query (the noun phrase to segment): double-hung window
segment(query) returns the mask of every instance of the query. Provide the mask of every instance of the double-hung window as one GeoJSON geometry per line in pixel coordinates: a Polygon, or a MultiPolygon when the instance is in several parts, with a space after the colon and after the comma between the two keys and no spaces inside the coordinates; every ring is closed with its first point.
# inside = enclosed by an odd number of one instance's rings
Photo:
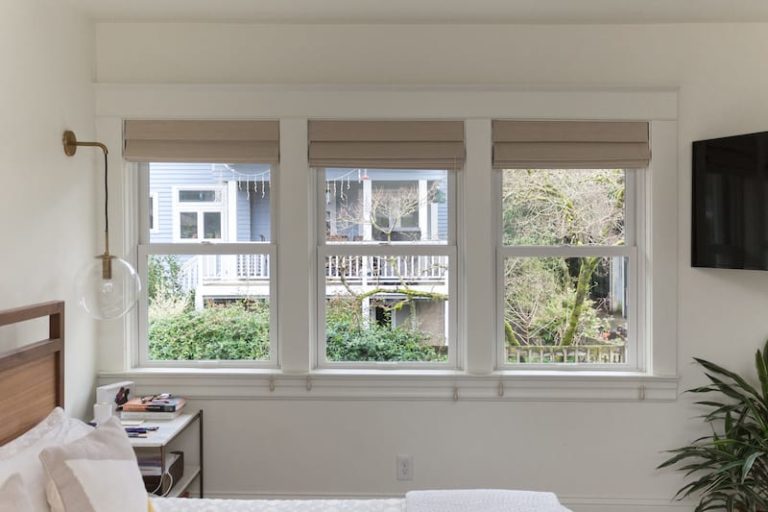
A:
{"type": "Polygon", "coordinates": [[[317,196],[317,302],[318,306],[317,365],[321,367],[381,367],[385,365],[404,367],[457,366],[456,327],[457,320],[456,171],[463,163],[463,122],[378,122],[312,121],[309,128],[310,144],[310,163],[316,171],[317,196]]]}
{"type": "Polygon", "coordinates": [[[128,121],[125,128],[126,159],[138,162],[141,197],[152,198],[151,204],[140,205],[139,271],[146,286],[140,303],[138,357],[142,366],[237,365],[276,365],[275,257],[274,210],[278,135],[277,122],[256,122],[128,121]]]}
{"type": "Polygon", "coordinates": [[[499,170],[497,181],[498,242],[497,257],[499,357],[503,367],[523,368],[547,367],[597,369],[641,369],[644,364],[643,332],[644,328],[644,272],[643,242],[644,172],[649,156],[647,123],[573,122],[528,122],[498,121],[494,124],[494,167],[499,170]]]}

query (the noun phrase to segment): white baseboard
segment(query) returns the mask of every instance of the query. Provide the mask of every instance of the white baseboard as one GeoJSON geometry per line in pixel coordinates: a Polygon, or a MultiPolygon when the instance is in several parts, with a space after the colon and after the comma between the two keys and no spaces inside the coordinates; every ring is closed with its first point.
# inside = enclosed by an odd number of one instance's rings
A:
{"type": "MultiPolygon", "coordinates": [[[[560,500],[563,504],[574,512],[675,512],[692,511],[695,506],[692,502],[679,502],[661,498],[650,499],[646,498],[575,497],[561,497],[560,500]]],[[[376,499],[398,498],[403,496],[398,494],[344,493],[272,493],[261,491],[234,492],[230,491],[207,491],[206,498],[239,499],[376,499]]]]}
{"type": "Polygon", "coordinates": [[[684,502],[672,501],[668,499],[647,499],[601,498],[591,498],[581,497],[577,498],[561,497],[560,499],[563,504],[574,512],[672,512],[693,511],[695,505],[690,502],[684,502]]]}

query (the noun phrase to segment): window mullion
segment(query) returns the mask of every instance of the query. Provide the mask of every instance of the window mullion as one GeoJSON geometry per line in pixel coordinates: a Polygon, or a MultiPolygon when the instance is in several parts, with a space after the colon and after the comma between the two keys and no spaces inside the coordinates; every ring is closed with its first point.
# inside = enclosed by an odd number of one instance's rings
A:
{"type": "Polygon", "coordinates": [[[162,243],[140,244],[141,246],[145,247],[148,254],[175,254],[179,255],[190,254],[209,254],[213,255],[218,254],[226,255],[239,254],[268,254],[276,249],[276,244],[272,243],[201,243],[197,242],[195,243],[162,243]]]}
{"type": "Polygon", "coordinates": [[[277,209],[278,221],[278,277],[277,292],[279,352],[279,360],[284,373],[306,373],[311,369],[310,342],[314,337],[311,333],[314,317],[311,307],[311,272],[314,249],[310,208],[312,204],[310,186],[311,180],[307,157],[307,119],[281,119],[280,126],[280,179],[281,193],[277,209]]]}
{"type": "Polygon", "coordinates": [[[463,298],[458,312],[463,323],[460,328],[460,339],[466,355],[465,367],[468,372],[475,374],[491,373],[496,365],[495,348],[495,291],[494,251],[495,243],[494,224],[490,219],[494,218],[493,198],[495,189],[491,158],[491,119],[474,119],[465,121],[467,159],[461,178],[462,182],[460,206],[460,265],[459,296],[463,298]]]}

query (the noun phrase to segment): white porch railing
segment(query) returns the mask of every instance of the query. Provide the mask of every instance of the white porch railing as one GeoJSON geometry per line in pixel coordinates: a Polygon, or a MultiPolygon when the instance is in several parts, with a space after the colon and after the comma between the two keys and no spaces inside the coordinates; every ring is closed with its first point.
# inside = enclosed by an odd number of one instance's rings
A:
{"type": "MultiPolygon", "coordinates": [[[[326,277],[333,282],[340,282],[342,275],[351,283],[364,281],[386,283],[424,283],[445,281],[447,272],[447,258],[443,256],[329,256],[326,265],[326,277]]],[[[182,266],[180,276],[182,287],[188,291],[196,289],[199,285],[235,283],[242,281],[268,280],[270,276],[269,256],[262,254],[253,255],[197,255],[186,260],[182,266]]]]}
{"type": "Polygon", "coordinates": [[[417,283],[440,282],[445,281],[447,272],[447,258],[442,256],[344,256],[335,255],[328,257],[326,264],[326,276],[329,281],[341,281],[342,276],[349,282],[355,282],[365,280],[370,282],[393,283],[417,283]]]}
{"type": "Polygon", "coordinates": [[[620,364],[626,362],[626,345],[592,345],[560,346],[529,345],[525,346],[507,346],[507,363],[513,363],[532,364],[547,363],[594,364],[620,364]]]}
{"type": "MultiPolygon", "coordinates": [[[[351,283],[364,281],[386,283],[432,283],[444,281],[448,270],[446,256],[329,256],[325,268],[325,274],[330,282],[340,282],[342,274],[351,283]]],[[[232,255],[202,255],[194,256],[185,261],[179,274],[182,288],[187,291],[196,289],[199,285],[235,283],[242,281],[268,280],[270,273],[269,257],[265,254],[234,254],[232,255]]]]}

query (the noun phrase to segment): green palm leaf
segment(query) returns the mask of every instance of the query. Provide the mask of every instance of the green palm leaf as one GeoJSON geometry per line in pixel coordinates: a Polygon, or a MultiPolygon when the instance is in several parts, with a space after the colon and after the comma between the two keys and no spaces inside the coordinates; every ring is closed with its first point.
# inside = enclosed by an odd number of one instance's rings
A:
{"type": "Polygon", "coordinates": [[[695,362],[702,367],[710,384],[689,389],[689,393],[712,394],[713,399],[698,400],[695,404],[708,409],[701,418],[712,427],[712,435],[700,437],[687,446],[667,451],[671,456],[657,467],[660,468],[674,467],[685,474],[686,478],[695,478],[676,492],[676,500],[698,495],[699,501],[695,511],[722,510],[744,512],[768,512],[768,409],[768,340],[755,355],[756,387],[747,378],[707,360],[695,358],[695,362]]]}

